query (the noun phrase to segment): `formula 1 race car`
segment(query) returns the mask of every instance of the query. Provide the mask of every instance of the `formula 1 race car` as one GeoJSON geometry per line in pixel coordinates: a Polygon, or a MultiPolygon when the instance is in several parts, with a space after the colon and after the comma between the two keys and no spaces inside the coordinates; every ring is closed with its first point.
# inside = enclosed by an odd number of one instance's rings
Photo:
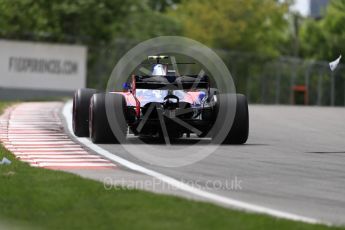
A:
{"type": "MultiPolygon", "coordinates": [[[[191,75],[177,76],[173,70],[169,70],[169,65],[161,62],[167,56],[150,56],[149,60],[155,61],[152,65],[152,73],[148,76],[132,75],[130,80],[123,84],[123,91],[102,93],[94,89],[80,89],[76,91],[73,101],[73,131],[77,137],[90,137],[94,143],[114,142],[121,143],[126,140],[128,132],[140,137],[151,137],[175,139],[185,136],[189,138],[191,133],[195,133],[199,137],[213,137],[214,133],[210,132],[217,118],[219,107],[218,88],[212,88],[208,76],[191,75]],[[114,119],[109,119],[109,111],[114,115],[114,119]]],[[[244,144],[248,139],[249,122],[248,105],[245,95],[235,94],[231,96],[236,98],[236,111],[232,125],[221,142],[223,144],[244,144]]]]}

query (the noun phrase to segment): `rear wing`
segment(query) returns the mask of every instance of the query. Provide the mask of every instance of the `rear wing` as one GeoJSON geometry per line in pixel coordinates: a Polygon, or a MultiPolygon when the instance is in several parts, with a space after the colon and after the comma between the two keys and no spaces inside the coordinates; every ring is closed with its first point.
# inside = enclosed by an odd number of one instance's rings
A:
{"type": "Polygon", "coordinates": [[[189,75],[180,77],[172,76],[159,76],[155,77],[149,76],[133,76],[134,83],[136,89],[182,89],[208,89],[209,87],[209,78],[206,76],[199,77],[198,75],[189,75]]]}

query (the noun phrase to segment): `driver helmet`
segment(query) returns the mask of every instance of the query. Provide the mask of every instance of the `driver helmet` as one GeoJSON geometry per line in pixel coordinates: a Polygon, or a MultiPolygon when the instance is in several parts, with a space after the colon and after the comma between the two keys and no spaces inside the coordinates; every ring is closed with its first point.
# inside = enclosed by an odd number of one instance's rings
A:
{"type": "Polygon", "coordinates": [[[166,76],[167,74],[167,66],[162,64],[157,64],[153,66],[153,68],[152,75],[155,76],[166,76]]]}

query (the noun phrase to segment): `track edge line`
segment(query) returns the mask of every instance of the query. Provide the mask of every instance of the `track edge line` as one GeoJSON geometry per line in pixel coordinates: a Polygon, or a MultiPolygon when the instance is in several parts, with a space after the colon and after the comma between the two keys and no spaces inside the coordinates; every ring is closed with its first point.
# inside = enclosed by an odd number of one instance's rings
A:
{"type": "Polygon", "coordinates": [[[264,214],[275,217],[290,220],[303,222],[311,224],[321,224],[329,226],[335,226],[328,222],[308,217],[303,216],[266,207],[237,200],[201,190],[179,181],[173,178],[131,162],[112,153],[102,148],[97,145],[92,143],[88,138],[84,138],[76,137],[73,132],[72,125],[72,115],[71,113],[72,103],[71,99],[64,104],[62,112],[62,115],[67,125],[67,131],[80,143],[104,157],[121,165],[130,169],[153,177],[172,186],[181,190],[203,198],[217,203],[221,203],[235,208],[241,210],[256,213],[264,214]]]}

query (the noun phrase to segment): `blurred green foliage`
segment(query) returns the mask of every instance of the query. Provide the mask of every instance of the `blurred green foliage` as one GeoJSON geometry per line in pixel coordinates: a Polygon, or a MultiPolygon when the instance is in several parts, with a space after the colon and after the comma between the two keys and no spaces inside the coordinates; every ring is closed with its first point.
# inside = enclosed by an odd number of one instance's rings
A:
{"type": "Polygon", "coordinates": [[[284,17],[288,9],[287,4],[272,0],[248,0],[244,1],[230,0],[108,0],[0,0],[0,34],[1,38],[39,40],[57,42],[81,43],[89,45],[108,44],[118,38],[124,38],[139,41],[159,35],[184,35],[204,43],[214,48],[218,48],[275,55],[279,54],[279,47],[286,38],[285,32],[288,24],[284,17]]]}
{"type": "MultiPolygon", "coordinates": [[[[0,0],[0,38],[63,43],[82,44],[88,46],[88,86],[103,89],[112,70],[119,59],[130,49],[141,41],[154,37],[164,35],[179,35],[189,37],[205,44],[215,49],[220,55],[231,71],[238,91],[244,93],[251,94],[251,100],[255,102],[266,102],[265,97],[269,99],[283,97],[283,101],[289,101],[289,92],[296,79],[304,79],[308,73],[313,79],[319,75],[328,75],[329,71],[327,62],[310,65],[301,59],[328,60],[333,60],[340,54],[345,54],[345,0],[331,0],[323,18],[317,20],[303,17],[288,10],[292,0],[138,0],[0,0]],[[274,94],[264,92],[278,87],[278,83],[283,85],[281,91],[274,94]],[[278,58],[285,55],[293,58],[278,58]],[[273,83],[267,83],[271,77],[273,83]],[[281,81],[276,76],[286,79],[281,81]]],[[[337,82],[337,92],[345,103],[345,95],[339,94],[344,92],[345,84],[337,82]]],[[[342,67],[340,66],[337,71],[338,76],[342,67]]],[[[337,77],[338,82],[344,77],[337,77]]],[[[301,84],[302,80],[296,80],[301,84]]]]}
{"type": "Polygon", "coordinates": [[[322,60],[332,60],[336,58],[341,54],[345,54],[345,0],[332,0],[329,5],[327,9],[323,18],[319,20],[308,19],[303,22],[300,33],[300,38],[302,47],[302,56],[308,58],[312,58],[322,60]]]}
{"type": "Polygon", "coordinates": [[[244,1],[232,0],[183,0],[175,10],[170,10],[169,15],[178,19],[183,26],[183,31],[184,35],[195,39],[214,48],[228,49],[249,52],[258,52],[262,54],[276,55],[280,54],[279,47],[286,38],[285,34],[288,24],[284,17],[288,9],[288,4],[284,3],[280,3],[274,0],[248,0],[244,1]]]}
{"type": "Polygon", "coordinates": [[[88,86],[99,88],[104,88],[104,87],[113,67],[121,56],[136,43],[149,38],[164,35],[181,35],[181,28],[176,20],[160,12],[171,5],[169,4],[164,5],[160,4],[160,10],[155,10],[158,5],[153,5],[154,1],[130,0],[19,0],[0,0],[0,37],[7,39],[27,40],[64,43],[81,44],[88,46],[88,86]]]}
{"type": "Polygon", "coordinates": [[[147,1],[135,0],[34,0],[0,0],[0,36],[4,38],[19,39],[42,40],[56,42],[67,42],[89,44],[102,44],[110,42],[116,38],[146,39],[155,36],[167,34],[179,34],[179,28],[175,21],[151,9],[147,1]]]}

